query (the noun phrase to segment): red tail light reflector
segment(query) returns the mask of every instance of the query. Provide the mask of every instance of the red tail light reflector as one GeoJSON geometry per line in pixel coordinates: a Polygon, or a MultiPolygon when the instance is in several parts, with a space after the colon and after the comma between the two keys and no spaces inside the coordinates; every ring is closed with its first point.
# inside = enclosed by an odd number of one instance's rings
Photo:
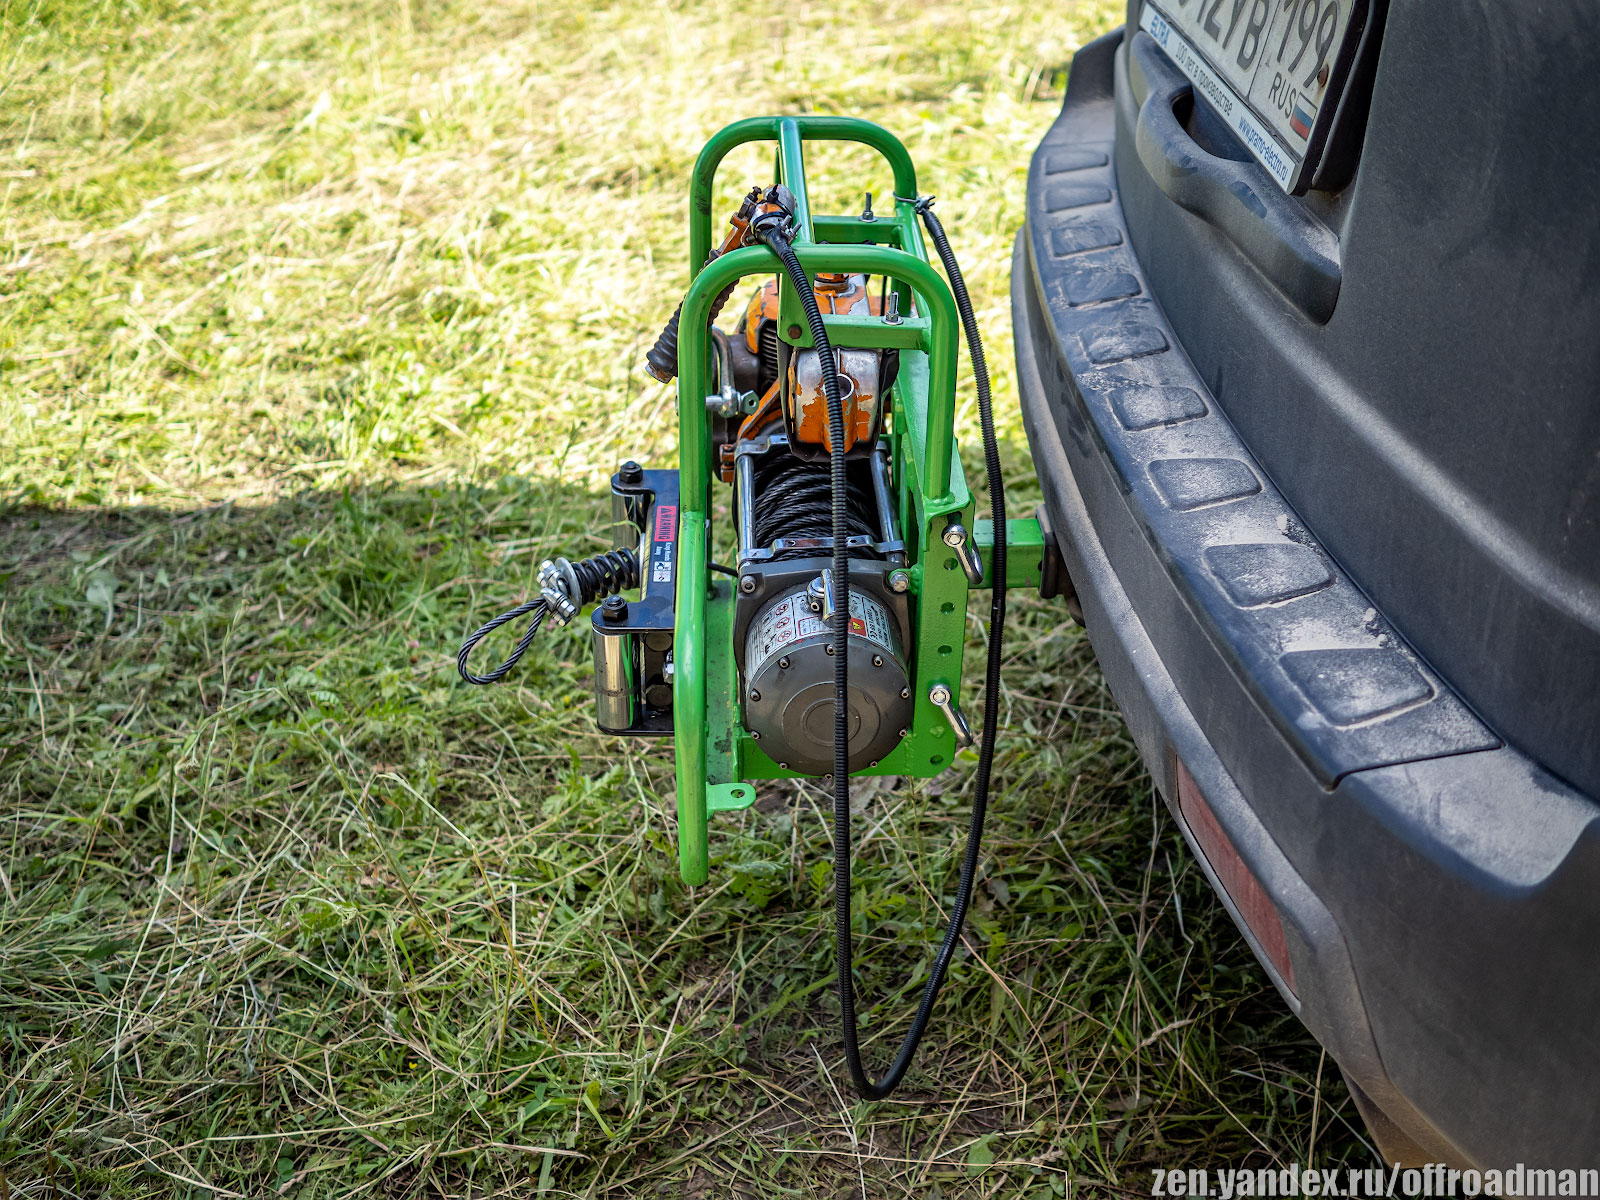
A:
{"type": "Polygon", "coordinates": [[[1205,798],[1183,763],[1177,762],[1179,810],[1218,880],[1262,949],[1291,991],[1298,994],[1282,921],[1275,905],[1230,841],[1205,798]]]}

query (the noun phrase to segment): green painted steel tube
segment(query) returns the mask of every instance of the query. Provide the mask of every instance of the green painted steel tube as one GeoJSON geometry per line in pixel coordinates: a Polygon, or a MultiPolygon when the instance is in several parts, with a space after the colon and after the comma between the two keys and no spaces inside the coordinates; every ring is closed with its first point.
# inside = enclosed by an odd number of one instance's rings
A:
{"type": "Polygon", "coordinates": [[[707,647],[705,614],[707,563],[705,510],[684,509],[680,514],[678,541],[678,577],[674,640],[674,745],[680,874],[689,885],[704,884],[709,876],[706,737],[707,720],[706,655],[707,647]]]}
{"type": "Polygon", "coordinates": [[[916,172],[908,152],[898,138],[879,125],[856,118],[824,115],[806,115],[790,117],[757,117],[734,122],[716,133],[706,144],[697,158],[691,182],[690,233],[690,275],[698,270],[712,248],[712,199],[716,172],[726,154],[735,147],[751,141],[778,141],[783,122],[793,122],[801,140],[848,141],[866,145],[879,152],[893,171],[895,194],[905,197],[916,197],[916,172]]]}
{"type": "MultiPolygon", "coordinates": [[[[1027,589],[1040,589],[1044,548],[1042,528],[1037,518],[1011,518],[1006,521],[1007,571],[1006,584],[1008,588],[1027,589]]],[[[983,580],[977,587],[990,587],[994,585],[992,552],[995,544],[995,527],[992,519],[986,518],[973,521],[973,544],[978,551],[983,565],[983,580]]]]}
{"type": "Polygon", "coordinates": [[[815,241],[805,174],[801,127],[798,118],[781,118],[778,128],[779,160],[779,175],[794,197],[795,241],[797,245],[815,241]]]}

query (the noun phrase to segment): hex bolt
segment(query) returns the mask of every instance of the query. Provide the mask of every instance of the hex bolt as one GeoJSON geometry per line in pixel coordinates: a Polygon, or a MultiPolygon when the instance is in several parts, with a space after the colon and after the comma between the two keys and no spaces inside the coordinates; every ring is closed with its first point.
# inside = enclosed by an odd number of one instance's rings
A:
{"type": "Polygon", "coordinates": [[[754,575],[745,575],[740,578],[739,583],[739,588],[740,592],[747,595],[752,593],[756,590],[757,584],[754,575]]]}
{"type": "Polygon", "coordinates": [[[636,485],[643,481],[643,469],[636,461],[629,459],[621,463],[617,473],[620,482],[627,485],[636,485]]]}
{"type": "Polygon", "coordinates": [[[604,598],[601,607],[603,620],[607,623],[619,623],[627,619],[628,611],[628,603],[625,598],[619,595],[614,595],[604,598]]]}
{"type": "Polygon", "coordinates": [[[889,589],[893,592],[899,594],[907,592],[910,586],[910,577],[909,572],[903,569],[897,569],[890,572],[887,578],[889,589]]]}
{"type": "Polygon", "coordinates": [[[541,589],[541,597],[545,602],[549,615],[557,625],[565,625],[571,621],[578,611],[578,607],[565,593],[550,586],[546,586],[541,589]]]}

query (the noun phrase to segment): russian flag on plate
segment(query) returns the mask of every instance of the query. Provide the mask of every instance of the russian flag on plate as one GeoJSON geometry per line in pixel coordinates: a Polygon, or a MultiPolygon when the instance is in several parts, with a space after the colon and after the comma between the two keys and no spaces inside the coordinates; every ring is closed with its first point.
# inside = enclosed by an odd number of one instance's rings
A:
{"type": "Polygon", "coordinates": [[[1290,122],[1291,128],[1303,139],[1309,139],[1311,126],[1315,118],[1314,111],[1310,111],[1301,103],[1296,101],[1293,106],[1293,111],[1290,122]]]}

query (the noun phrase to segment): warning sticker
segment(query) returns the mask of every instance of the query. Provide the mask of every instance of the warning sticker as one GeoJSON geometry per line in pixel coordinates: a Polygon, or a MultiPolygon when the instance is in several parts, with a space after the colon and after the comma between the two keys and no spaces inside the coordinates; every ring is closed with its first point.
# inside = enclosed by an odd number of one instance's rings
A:
{"type": "MultiPolygon", "coordinates": [[[[819,614],[812,612],[804,592],[793,592],[765,611],[751,630],[746,674],[754,675],[768,659],[789,649],[797,642],[826,633],[828,628],[819,614]]],[[[850,597],[850,633],[894,653],[894,625],[888,609],[873,597],[853,591],[850,597]]]]}
{"type": "Polygon", "coordinates": [[[647,593],[661,594],[671,590],[675,576],[675,540],[678,510],[676,505],[659,505],[656,510],[649,552],[649,572],[647,578],[647,593]]]}

